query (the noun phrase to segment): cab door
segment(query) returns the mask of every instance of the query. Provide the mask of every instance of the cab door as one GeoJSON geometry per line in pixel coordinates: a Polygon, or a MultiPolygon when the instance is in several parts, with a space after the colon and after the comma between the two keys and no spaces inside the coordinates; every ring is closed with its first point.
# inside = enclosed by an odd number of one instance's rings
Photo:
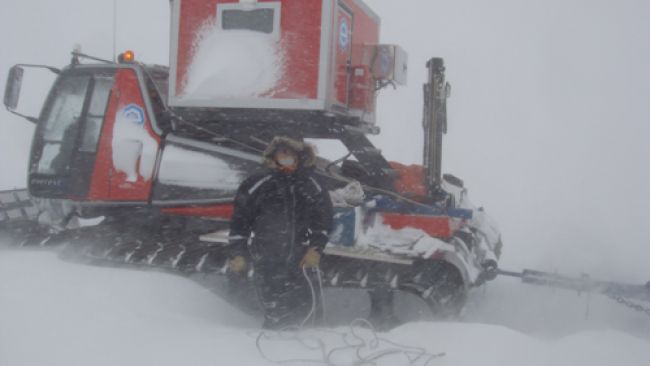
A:
{"type": "Polygon", "coordinates": [[[135,68],[119,68],[115,75],[110,98],[107,107],[98,147],[97,157],[91,181],[91,188],[87,199],[94,201],[106,201],[139,204],[144,204],[150,201],[154,179],[156,162],[158,158],[160,147],[160,136],[154,131],[152,122],[155,117],[150,114],[143,91],[145,87],[143,83],[144,77],[140,76],[135,68]]]}

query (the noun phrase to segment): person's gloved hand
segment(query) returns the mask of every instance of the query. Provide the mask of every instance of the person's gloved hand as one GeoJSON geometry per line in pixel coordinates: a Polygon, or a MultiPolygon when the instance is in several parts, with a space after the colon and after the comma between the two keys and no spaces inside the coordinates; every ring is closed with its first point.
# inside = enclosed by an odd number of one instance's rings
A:
{"type": "Polygon", "coordinates": [[[320,254],[317,250],[313,248],[309,248],[307,252],[303,258],[300,263],[300,267],[303,268],[303,267],[308,268],[314,268],[319,266],[320,264],[321,255],[320,254]]]}
{"type": "Polygon", "coordinates": [[[242,256],[236,256],[229,261],[229,270],[232,272],[236,273],[240,273],[246,270],[247,266],[246,259],[242,256]]]}

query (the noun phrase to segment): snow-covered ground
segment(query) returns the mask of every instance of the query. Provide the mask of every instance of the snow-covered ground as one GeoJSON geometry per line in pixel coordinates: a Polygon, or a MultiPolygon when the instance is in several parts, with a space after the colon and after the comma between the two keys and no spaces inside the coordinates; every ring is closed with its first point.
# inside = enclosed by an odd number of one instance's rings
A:
{"type": "MultiPolygon", "coordinates": [[[[189,279],[169,274],[90,266],[62,261],[53,251],[0,249],[0,366],[43,365],[63,366],[110,365],[268,365],[256,348],[259,320],[231,306],[204,287],[189,279]]],[[[586,299],[570,293],[526,287],[504,279],[473,295],[464,321],[448,323],[418,321],[407,324],[380,336],[388,340],[413,347],[422,347],[432,354],[447,353],[444,357],[432,361],[429,365],[590,365],[647,365],[650,361],[650,319],[632,314],[603,299],[593,296],[588,319],[586,315],[586,299]]],[[[296,341],[270,338],[261,345],[272,359],[320,359],[319,353],[296,341]]],[[[329,332],[304,334],[322,337],[327,347],[335,347],[340,340],[329,332]]],[[[407,365],[406,358],[396,356],[382,360],[379,365],[407,365]]],[[[336,360],[352,362],[353,357],[342,354],[336,360]]],[[[334,308],[345,302],[332,301],[334,308]]]]}

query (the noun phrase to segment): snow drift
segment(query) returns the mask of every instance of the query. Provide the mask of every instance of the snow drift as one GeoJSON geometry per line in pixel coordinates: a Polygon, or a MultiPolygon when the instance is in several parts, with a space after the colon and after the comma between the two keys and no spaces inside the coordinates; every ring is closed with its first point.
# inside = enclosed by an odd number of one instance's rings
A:
{"type": "Polygon", "coordinates": [[[229,30],[225,31],[213,26],[206,26],[199,34],[193,59],[191,63],[182,99],[205,99],[261,96],[272,91],[283,76],[283,57],[279,43],[274,37],[262,33],[244,30],[229,30]]]}
{"type": "MultiPolygon", "coordinates": [[[[243,314],[194,282],[168,274],[86,266],[62,262],[53,253],[0,250],[0,365],[106,366],[177,365],[272,365],[261,357],[256,348],[259,320],[243,314]]],[[[629,366],[646,365],[650,357],[650,348],[647,341],[624,333],[605,329],[578,332],[556,340],[540,340],[501,326],[475,324],[414,322],[380,336],[391,341],[425,349],[431,353],[446,352],[446,357],[432,361],[431,365],[555,365],[587,365],[591,366],[619,364],[629,366]]],[[[266,353],[286,359],[305,357],[319,357],[300,343],[275,340],[264,344],[266,353]]],[[[403,358],[388,358],[377,365],[406,365],[403,358]]],[[[327,347],[337,346],[330,332],[325,330],[321,335],[327,347]]]]}

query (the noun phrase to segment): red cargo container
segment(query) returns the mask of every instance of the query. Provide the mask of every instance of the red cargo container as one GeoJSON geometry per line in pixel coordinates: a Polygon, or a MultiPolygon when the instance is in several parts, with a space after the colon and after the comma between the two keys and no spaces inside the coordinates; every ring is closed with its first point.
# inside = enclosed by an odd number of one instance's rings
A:
{"type": "Polygon", "coordinates": [[[195,107],[217,109],[270,109],[294,111],[315,111],[349,117],[357,117],[366,122],[374,122],[376,78],[363,73],[372,73],[368,53],[378,43],[380,19],[360,0],[174,0],[172,14],[171,72],[170,79],[170,105],[177,107],[195,107]]]}

